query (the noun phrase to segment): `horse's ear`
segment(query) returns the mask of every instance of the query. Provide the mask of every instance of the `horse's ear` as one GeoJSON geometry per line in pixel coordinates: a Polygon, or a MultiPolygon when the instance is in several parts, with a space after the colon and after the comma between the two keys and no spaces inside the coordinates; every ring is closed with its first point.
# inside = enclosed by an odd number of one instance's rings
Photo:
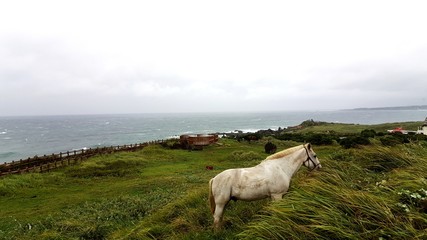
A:
{"type": "Polygon", "coordinates": [[[311,150],[311,143],[307,143],[306,145],[307,145],[308,150],[311,150]]]}

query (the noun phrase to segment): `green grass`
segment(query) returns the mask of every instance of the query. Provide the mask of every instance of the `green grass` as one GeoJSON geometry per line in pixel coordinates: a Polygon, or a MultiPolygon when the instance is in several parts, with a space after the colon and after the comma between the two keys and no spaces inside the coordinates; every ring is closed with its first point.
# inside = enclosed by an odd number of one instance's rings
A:
{"type": "MultiPolygon", "coordinates": [[[[350,149],[344,149],[337,144],[314,147],[323,167],[321,171],[312,172],[302,169],[294,177],[288,194],[280,201],[230,202],[225,211],[223,231],[212,231],[212,218],[208,205],[208,180],[220,172],[228,168],[253,166],[266,157],[263,147],[267,141],[272,141],[281,150],[301,143],[269,139],[248,143],[225,139],[201,151],[172,150],[157,146],[151,146],[137,152],[112,154],[94,157],[79,165],[63,168],[49,173],[6,176],[0,179],[0,239],[308,239],[422,239],[427,237],[427,193],[422,189],[427,189],[427,145],[425,141],[390,147],[384,146],[377,139],[369,146],[350,149]],[[205,166],[214,166],[214,171],[206,170],[205,166]]],[[[349,131],[358,132],[360,126],[334,124],[336,129],[345,128],[349,131]]],[[[362,126],[363,129],[386,128],[390,126],[362,126]]]]}
{"type": "MultiPolygon", "coordinates": [[[[207,198],[206,182],[217,173],[227,168],[253,165],[265,157],[262,144],[239,143],[229,140],[222,140],[220,145],[208,147],[201,151],[170,150],[157,146],[150,146],[139,152],[114,154],[95,157],[77,166],[69,167],[45,174],[30,174],[7,176],[0,180],[0,238],[7,239],[61,238],[70,239],[76,238],[87,239],[117,238],[138,233],[134,228],[145,223],[151,223],[160,214],[182,201],[191,201],[192,194],[203,199],[207,198]],[[215,166],[213,171],[205,170],[207,165],[215,166]]],[[[193,210],[194,217],[201,208],[206,210],[205,230],[210,229],[211,216],[205,200],[198,202],[197,208],[193,210]]],[[[182,218],[170,220],[176,228],[185,229],[182,218]]],[[[167,237],[172,237],[177,233],[165,230],[161,235],[167,237]]],[[[150,226],[150,228],[163,225],[159,223],[150,226]]],[[[148,232],[152,235],[155,229],[148,232]]]]}
{"type": "Polygon", "coordinates": [[[401,127],[406,130],[410,130],[415,131],[424,123],[422,122],[401,122],[397,123],[386,123],[373,125],[353,124],[344,124],[328,123],[317,126],[313,126],[307,127],[298,132],[305,133],[311,132],[318,133],[334,132],[345,133],[359,133],[363,130],[368,129],[372,129],[378,132],[386,132],[387,130],[391,130],[397,127],[401,127]]]}

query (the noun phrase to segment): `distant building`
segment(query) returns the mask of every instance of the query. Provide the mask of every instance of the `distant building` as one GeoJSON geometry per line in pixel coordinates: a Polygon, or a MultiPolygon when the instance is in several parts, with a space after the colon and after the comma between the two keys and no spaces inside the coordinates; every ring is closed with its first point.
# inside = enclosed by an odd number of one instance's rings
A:
{"type": "Polygon", "coordinates": [[[392,130],[388,130],[389,133],[397,133],[404,134],[408,134],[408,131],[403,129],[404,128],[398,127],[392,130]]]}
{"type": "Polygon", "coordinates": [[[390,133],[405,134],[420,134],[427,135],[427,118],[426,118],[422,126],[418,127],[418,130],[416,131],[412,131],[404,130],[403,128],[399,127],[397,127],[392,130],[386,130],[390,133]]]}
{"type": "Polygon", "coordinates": [[[422,126],[418,128],[417,133],[418,134],[422,134],[427,135],[427,116],[426,118],[423,125],[422,126]]]}

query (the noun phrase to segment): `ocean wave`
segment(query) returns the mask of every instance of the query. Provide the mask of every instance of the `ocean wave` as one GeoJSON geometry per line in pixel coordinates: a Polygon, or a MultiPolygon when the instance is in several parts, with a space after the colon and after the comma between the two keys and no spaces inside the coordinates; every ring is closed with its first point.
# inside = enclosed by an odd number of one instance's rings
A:
{"type": "Polygon", "coordinates": [[[81,147],[83,148],[75,148],[70,151],[78,151],[83,150],[87,150],[90,148],[86,147],[81,147]]]}
{"type": "Polygon", "coordinates": [[[8,158],[17,154],[16,152],[2,152],[4,153],[0,153],[0,159],[4,158],[8,158]]]}
{"type": "Polygon", "coordinates": [[[261,129],[243,129],[239,130],[229,131],[231,133],[240,133],[238,132],[247,133],[254,133],[260,130],[261,129]]]}
{"type": "Polygon", "coordinates": [[[1,132],[0,131],[0,135],[3,135],[8,133],[5,131],[1,132]]]}
{"type": "Polygon", "coordinates": [[[169,136],[165,138],[167,139],[178,139],[181,137],[177,135],[172,135],[174,136],[169,136]]]}

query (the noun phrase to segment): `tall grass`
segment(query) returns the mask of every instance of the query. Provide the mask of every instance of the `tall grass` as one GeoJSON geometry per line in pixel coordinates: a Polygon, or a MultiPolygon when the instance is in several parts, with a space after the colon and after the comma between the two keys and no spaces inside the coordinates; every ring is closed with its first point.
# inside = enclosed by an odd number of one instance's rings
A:
{"type": "Polygon", "coordinates": [[[152,209],[152,199],[143,198],[136,196],[121,196],[116,198],[91,202],[86,202],[82,205],[66,208],[54,215],[48,216],[36,222],[27,223],[17,220],[11,221],[12,227],[9,232],[4,232],[3,236],[12,239],[33,239],[37,238],[56,239],[70,239],[74,238],[83,239],[106,239],[110,233],[117,229],[133,223],[145,217],[152,209]]]}
{"type": "Polygon", "coordinates": [[[406,185],[410,185],[419,189],[426,186],[426,182],[414,182],[415,179],[408,178],[400,179],[404,172],[423,171],[424,167],[419,167],[427,163],[427,159],[414,153],[414,148],[419,152],[426,152],[423,148],[414,145],[393,149],[375,146],[355,150],[348,150],[333,154],[322,162],[324,169],[308,180],[300,182],[284,199],[268,206],[239,236],[243,239],[414,239],[427,237],[427,218],[421,206],[414,204],[405,207],[401,192],[401,187],[394,184],[399,181],[407,181],[406,185]],[[354,156],[347,161],[342,156],[346,154],[354,156]]]}

